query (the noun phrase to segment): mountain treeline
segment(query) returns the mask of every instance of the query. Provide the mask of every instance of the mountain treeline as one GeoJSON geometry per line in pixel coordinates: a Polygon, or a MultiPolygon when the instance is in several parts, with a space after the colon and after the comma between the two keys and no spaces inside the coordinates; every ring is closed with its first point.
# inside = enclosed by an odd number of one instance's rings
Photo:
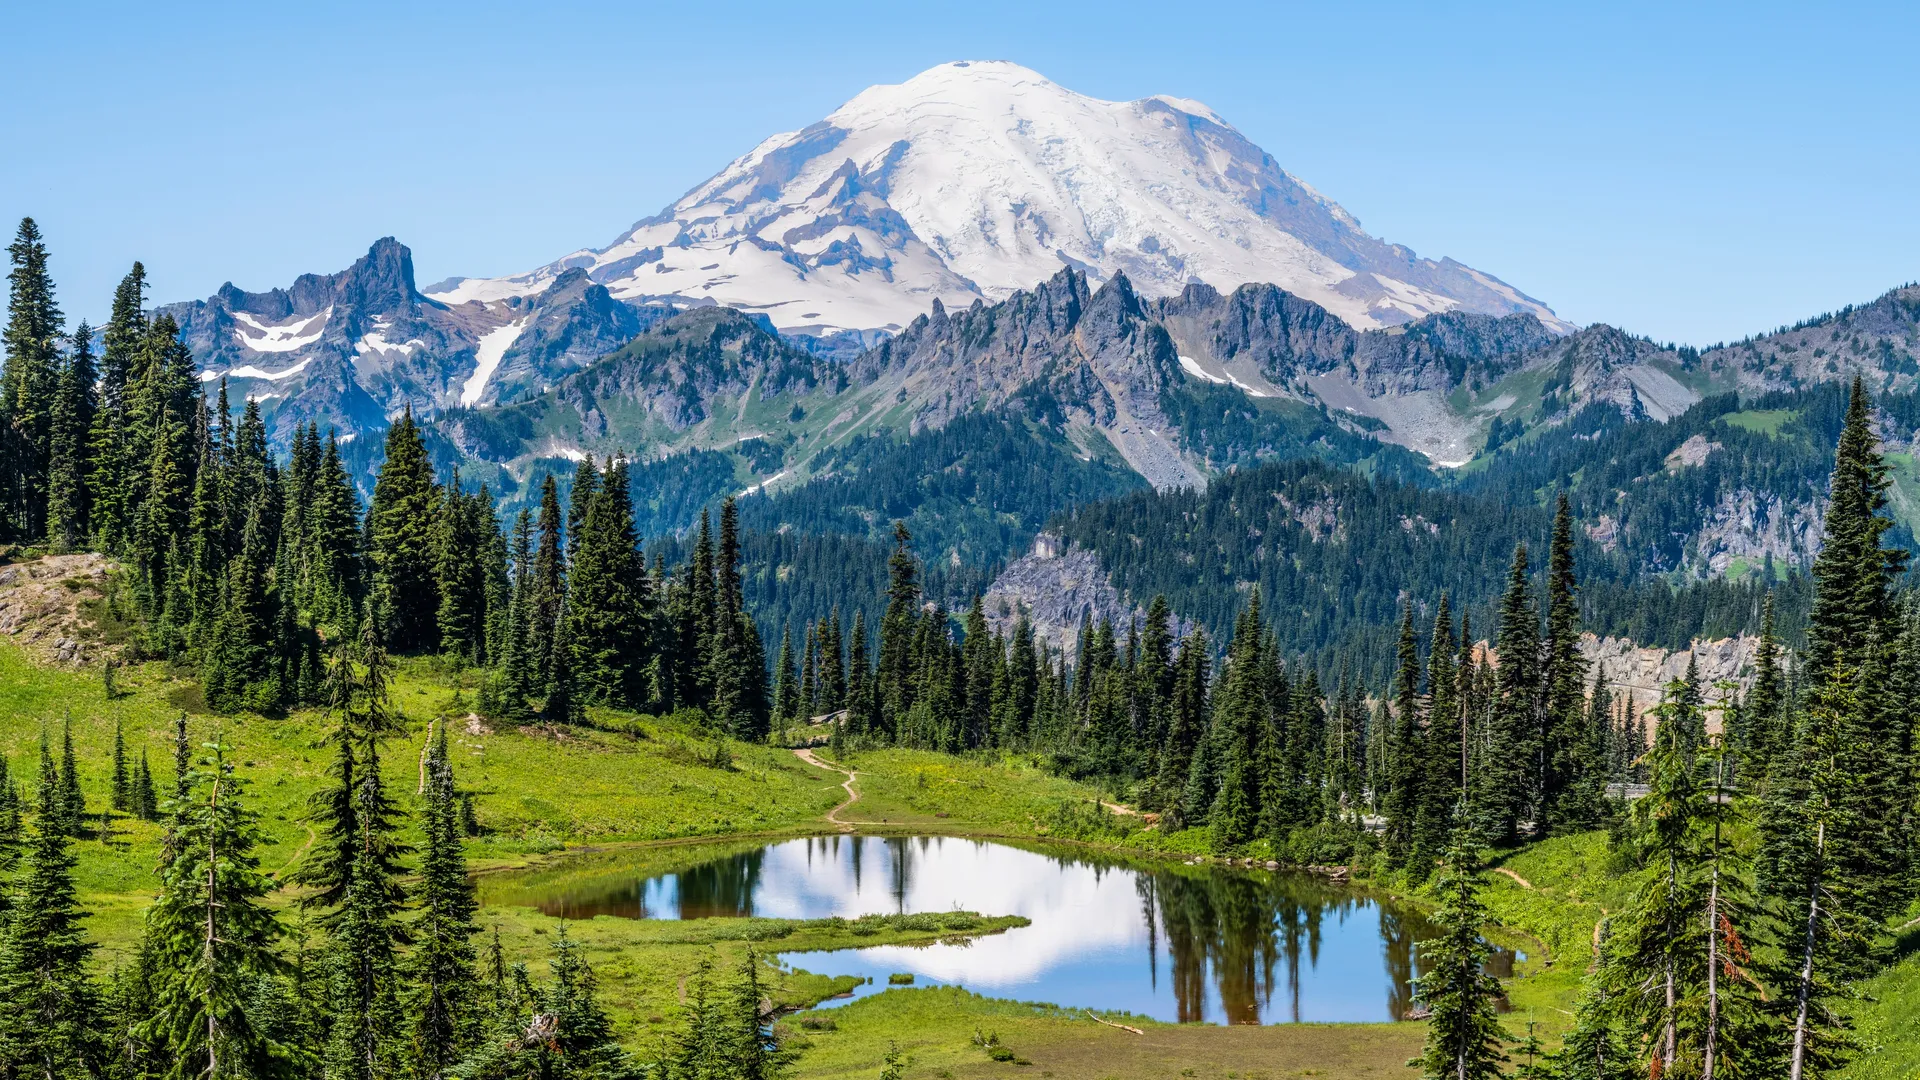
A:
{"type": "Polygon", "coordinates": [[[171,318],[145,314],[143,268],[137,263],[118,288],[97,365],[88,326],[65,334],[38,232],[28,219],[15,242],[1,402],[7,442],[0,459],[7,538],[60,552],[96,550],[123,561],[127,585],[112,602],[138,629],[137,652],[193,665],[211,709],[270,713],[325,701],[324,653],[370,625],[384,647],[403,653],[436,653],[495,671],[486,688],[489,711],[505,719],[524,717],[535,700],[548,718],[578,719],[585,704],[660,711],[700,707],[725,730],[750,739],[766,731],[765,650],[741,592],[738,516],[731,500],[722,508],[717,545],[705,513],[687,565],[648,567],[641,553],[625,458],[578,463],[563,511],[554,477],[546,476],[536,516],[526,508],[505,528],[486,486],[467,491],[457,473],[437,478],[420,428],[407,411],[389,427],[370,505],[363,516],[335,438],[310,425],[297,432],[284,462],[271,453],[258,406],[249,399],[235,421],[223,380],[210,403],[171,318]]]}
{"type": "MultiPolygon", "coordinates": [[[[1910,915],[1916,896],[1916,694],[1920,692],[1920,611],[1894,588],[1908,553],[1886,545],[1888,468],[1877,448],[1867,395],[1855,381],[1838,438],[1806,647],[1798,668],[1785,662],[1770,634],[1763,637],[1755,682],[1746,694],[1676,682],[1664,694],[1651,747],[1641,760],[1649,790],[1615,821],[1614,868],[1632,881],[1632,900],[1596,927],[1594,952],[1572,1029],[1558,1053],[1522,1072],[1571,1080],[1624,1080],[1633,1076],[1818,1078],[1838,1075],[1864,1048],[1851,1027],[1853,984],[1889,959],[1894,923],[1910,915]]],[[[1499,987],[1477,976],[1485,913],[1474,896],[1475,843],[1458,841],[1472,823],[1456,814],[1456,838],[1442,874],[1441,938],[1427,955],[1417,992],[1432,1014],[1426,1051],[1415,1063],[1429,1080],[1501,1076],[1508,1036],[1491,1009],[1499,987]]]]}
{"type": "MultiPolygon", "coordinates": [[[[1418,620],[1432,620],[1439,595],[1448,594],[1455,612],[1492,625],[1501,585],[1485,568],[1503,565],[1517,544],[1544,544],[1554,528],[1554,514],[1531,493],[1521,499],[1421,488],[1386,478],[1370,478],[1314,460],[1294,460],[1245,469],[1216,478],[1204,489],[1141,493],[1089,505],[1053,518],[1048,528],[1096,554],[1123,595],[1139,599],[1164,593],[1174,610],[1222,636],[1232,627],[1248,591],[1258,587],[1284,656],[1301,656],[1326,679],[1344,667],[1376,684],[1395,670],[1399,610],[1411,600],[1418,620]]],[[[1569,539],[1585,572],[1579,603],[1586,628],[1672,649],[1686,648],[1692,640],[1758,631],[1766,581],[1718,579],[1675,588],[1576,530],[1569,539]]],[[[1777,585],[1782,635],[1797,641],[1808,586],[1803,575],[1787,574],[1777,585]]]]}

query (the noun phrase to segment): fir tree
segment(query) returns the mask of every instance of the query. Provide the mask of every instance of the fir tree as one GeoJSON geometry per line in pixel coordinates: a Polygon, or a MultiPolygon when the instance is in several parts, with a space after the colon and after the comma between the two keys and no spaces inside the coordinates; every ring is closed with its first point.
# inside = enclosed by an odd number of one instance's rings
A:
{"type": "MultiPolygon", "coordinates": [[[[42,809],[25,850],[21,875],[14,884],[0,938],[0,999],[8,1004],[0,1013],[0,1072],[17,1076],[65,1077],[90,1075],[100,1070],[105,1051],[94,1025],[99,1000],[85,970],[93,948],[79,924],[87,915],[78,903],[73,877],[75,863],[65,822],[44,808],[58,799],[57,784],[42,782],[42,809]]],[[[43,737],[43,766],[49,762],[43,737]]]]}
{"type": "Polygon", "coordinates": [[[95,548],[115,555],[127,552],[132,540],[133,516],[138,502],[133,483],[139,457],[133,435],[133,385],[138,375],[137,363],[147,331],[144,266],[136,262],[114,292],[111,315],[103,333],[97,409],[89,442],[92,451],[90,515],[95,548]]]}
{"type": "Polygon", "coordinates": [[[97,408],[95,367],[93,361],[91,328],[83,321],[73,335],[69,355],[59,372],[52,409],[50,429],[47,525],[49,544],[57,551],[69,552],[84,549],[90,538],[91,441],[97,408]]]}
{"type": "Polygon", "coordinates": [[[408,407],[387,432],[385,458],[375,483],[373,502],[367,527],[378,622],[390,647],[400,652],[431,650],[438,645],[438,613],[440,600],[434,568],[434,524],[438,495],[422,437],[408,407]]]}
{"type": "Polygon", "coordinates": [[[1386,822],[1385,840],[1388,857],[1394,865],[1404,865],[1413,851],[1415,827],[1421,804],[1423,767],[1426,756],[1419,686],[1420,672],[1418,645],[1410,604],[1403,608],[1398,640],[1398,672],[1396,677],[1392,737],[1387,749],[1386,792],[1382,803],[1386,822]]]}
{"type": "Polygon", "coordinates": [[[164,867],[161,895],[148,914],[147,939],[154,952],[155,1012],[139,1032],[164,1050],[168,1080],[196,1077],[268,1077],[297,1075],[301,1061],[260,1007],[262,985],[285,967],[274,950],[283,932],[273,908],[264,901],[273,888],[272,878],[261,871],[254,850],[263,839],[254,813],[246,807],[244,782],[234,775],[224,746],[212,745],[204,768],[189,775],[185,796],[167,803],[175,823],[174,857],[164,867]]]}
{"type": "Polygon", "coordinates": [[[1547,581],[1544,667],[1539,676],[1542,716],[1537,767],[1540,791],[1536,830],[1543,833],[1589,828],[1599,817],[1602,775],[1596,759],[1598,750],[1586,720],[1586,662],[1579,652],[1580,627],[1574,566],[1572,513],[1566,494],[1559,495],[1550,548],[1547,581]]]}
{"type": "Polygon", "coordinates": [[[398,950],[405,937],[398,917],[405,899],[394,857],[400,849],[392,834],[393,808],[383,789],[376,757],[368,761],[359,781],[354,808],[360,843],[349,873],[345,897],[335,919],[333,973],[329,1002],[333,1026],[325,1054],[328,1076],[364,1080],[393,1074],[401,1059],[400,973],[398,950]]]}
{"type": "Polygon", "coordinates": [[[553,638],[561,613],[566,590],[564,553],[562,543],[563,526],[556,483],[552,474],[547,474],[542,482],[538,520],[538,536],[528,588],[530,613],[528,633],[529,663],[533,674],[531,694],[544,694],[551,676],[553,638]]]}
{"type": "Polygon", "coordinates": [[[135,767],[131,789],[132,812],[143,821],[157,821],[159,812],[159,801],[149,766],[146,753],[143,748],[135,767]]]}
{"type": "Polygon", "coordinates": [[[774,717],[781,723],[792,722],[802,716],[802,703],[799,684],[795,681],[791,623],[783,626],[781,645],[776,664],[774,703],[774,717]]]}
{"type": "Polygon", "coordinates": [[[134,810],[133,790],[134,776],[129,767],[123,731],[123,722],[116,716],[112,758],[111,791],[110,801],[113,809],[123,813],[128,813],[134,810]]]}
{"type": "Polygon", "coordinates": [[[436,1080],[462,1057],[471,1038],[478,1004],[471,937],[478,930],[473,921],[478,906],[468,874],[461,841],[459,809],[443,723],[426,760],[427,796],[423,819],[425,838],[416,897],[419,914],[413,924],[414,947],[409,959],[412,979],[413,1055],[418,1075],[436,1080]]]}
{"type": "Polygon", "coordinates": [[[8,321],[0,340],[4,353],[4,368],[0,370],[0,412],[10,427],[5,456],[7,525],[13,539],[33,540],[45,536],[49,469],[59,365],[56,343],[65,321],[55,301],[46,246],[34,220],[23,217],[9,251],[11,264],[8,321]]]}
{"type": "Polygon", "coordinates": [[[1529,807],[1534,805],[1542,745],[1539,737],[1537,687],[1538,616],[1530,594],[1528,554],[1524,544],[1516,547],[1499,611],[1497,690],[1487,751],[1479,777],[1474,778],[1470,795],[1477,817],[1495,840],[1506,841],[1518,837],[1520,824],[1529,807]]]}
{"type": "Polygon", "coordinates": [[[577,527],[569,575],[566,612],[571,674],[583,703],[622,707],[641,705],[644,692],[642,676],[647,660],[649,590],[644,562],[637,548],[625,459],[614,458],[577,527]]]}
{"type": "Polygon", "coordinates": [[[1409,1062],[1427,1080],[1479,1080],[1499,1076],[1506,1057],[1501,1046],[1509,1037],[1498,1021],[1495,1005],[1503,993],[1498,981],[1485,970],[1492,951],[1482,935],[1488,914],[1479,898],[1478,861],[1475,833],[1463,816],[1456,816],[1450,841],[1435,888],[1440,904],[1433,917],[1439,935],[1421,943],[1422,972],[1415,984],[1417,998],[1430,1014],[1423,1055],[1409,1062]]]}
{"type": "Polygon", "coordinates": [[[80,835],[87,812],[84,796],[78,776],[77,761],[72,734],[72,720],[70,711],[66,714],[63,726],[62,746],[59,769],[56,820],[60,828],[71,838],[80,835]]]}

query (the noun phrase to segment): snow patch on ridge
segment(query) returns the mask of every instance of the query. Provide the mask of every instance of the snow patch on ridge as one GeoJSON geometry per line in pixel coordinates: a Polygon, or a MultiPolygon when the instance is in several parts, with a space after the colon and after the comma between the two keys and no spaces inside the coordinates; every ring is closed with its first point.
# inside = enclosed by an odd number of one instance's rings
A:
{"type": "MultiPolygon", "coordinates": [[[[288,368],[270,372],[253,365],[245,365],[234,368],[225,373],[226,377],[233,379],[258,379],[276,381],[290,377],[303,371],[311,362],[311,358],[305,358],[288,368]]],[[[203,381],[207,380],[208,374],[219,377],[217,373],[203,373],[203,381]]]]}
{"type": "Polygon", "coordinates": [[[333,309],[330,305],[325,310],[307,318],[276,325],[263,323],[254,315],[244,312],[233,312],[233,318],[247,328],[234,330],[238,343],[248,349],[258,352],[290,352],[317,342],[322,336],[333,309]]]}
{"type": "Polygon", "coordinates": [[[531,322],[531,317],[493,329],[482,336],[476,348],[476,369],[464,385],[460,398],[461,405],[471,407],[479,402],[487,382],[497,368],[507,351],[531,322]]]}

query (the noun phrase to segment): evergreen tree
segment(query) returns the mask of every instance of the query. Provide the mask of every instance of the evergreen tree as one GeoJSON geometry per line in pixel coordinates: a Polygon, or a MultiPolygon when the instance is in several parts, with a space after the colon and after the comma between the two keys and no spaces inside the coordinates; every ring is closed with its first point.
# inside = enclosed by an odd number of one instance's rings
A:
{"type": "Polygon", "coordinates": [[[134,770],[132,785],[132,812],[143,821],[157,821],[159,801],[149,766],[146,753],[143,748],[134,770]]]}
{"type": "Polygon", "coordinates": [[[1539,833],[1589,828],[1598,818],[1603,791],[1598,752],[1586,715],[1586,662],[1579,652],[1580,625],[1574,564],[1572,515],[1567,495],[1559,495],[1550,548],[1547,581],[1544,667],[1539,676],[1542,716],[1538,763],[1540,792],[1536,828],[1539,833]]]}
{"type": "Polygon", "coordinates": [[[263,839],[254,813],[246,807],[244,782],[234,775],[224,746],[213,745],[203,767],[188,777],[185,797],[167,803],[175,823],[174,857],[164,866],[161,894],[147,916],[147,941],[153,950],[155,1009],[139,1034],[163,1050],[167,1079],[297,1076],[301,1062],[273,1017],[260,1007],[264,985],[285,967],[275,951],[283,930],[266,898],[274,886],[253,851],[263,839]]]}
{"type": "Polygon", "coordinates": [[[795,679],[791,627],[790,623],[783,626],[781,645],[776,665],[774,701],[774,717],[781,723],[788,723],[803,717],[803,708],[800,685],[795,679]]]}
{"type": "Polygon", "coordinates": [[[439,497],[421,434],[408,406],[386,435],[386,454],[375,483],[373,502],[367,526],[377,620],[389,646],[400,653],[430,650],[438,645],[438,616],[440,599],[434,567],[434,521],[439,497]]]}
{"type": "Polygon", "coordinates": [[[1388,858],[1395,865],[1405,865],[1413,850],[1416,821],[1420,811],[1426,753],[1420,695],[1420,667],[1418,646],[1410,603],[1403,608],[1398,640],[1398,672],[1396,677],[1392,736],[1387,748],[1386,790],[1382,802],[1386,824],[1385,841],[1388,858]]]}
{"type": "Polygon", "coordinates": [[[72,720],[70,711],[66,714],[63,726],[62,747],[59,770],[56,821],[67,836],[76,837],[81,833],[87,810],[77,771],[77,761],[72,735],[72,720]]]}
{"type": "Polygon", "coordinates": [[[133,389],[139,375],[137,364],[147,332],[144,267],[137,261],[115,290],[110,318],[103,332],[97,410],[90,439],[92,453],[90,515],[95,548],[114,554],[124,554],[131,544],[136,495],[133,486],[139,457],[133,432],[133,389]]]}
{"type": "MultiPolygon", "coordinates": [[[[85,970],[93,948],[79,924],[87,916],[78,903],[72,873],[77,862],[70,850],[69,829],[47,806],[57,806],[58,784],[48,784],[43,773],[41,807],[0,930],[0,999],[8,1004],[0,1013],[0,1071],[8,1075],[58,1077],[91,1075],[101,1067],[105,1050],[93,1025],[97,1017],[98,997],[85,970]]],[[[43,767],[51,761],[43,738],[43,767]]]]}
{"type": "Polygon", "coordinates": [[[1430,1014],[1423,1054],[1409,1062],[1427,1080],[1479,1080],[1499,1076],[1506,1057],[1501,1046],[1509,1037],[1498,1021],[1495,1005],[1502,993],[1498,980],[1485,970],[1493,951],[1482,935],[1488,914],[1479,898],[1478,861],[1475,831],[1462,816],[1457,815],[1435,889],[1441,903],[1432,917],[1440,934],[1421,943],[1422,971],[1415,984],[1417,998],[1430,1014]]]}
{"type": "Polygon", "coordinates": [[[1462,711],[1449,595],[1442,593],[1429,639],[1426,710],[1428,719],[1420,755],[1411,772],[1420,792],[1412,832],[1412,864],[1423,877],[1445,851],[1453,811],[1460,805],[1463,751],[1462,711]]]}
{"type": "Polygon", "coordinates": [[[446,654],[466,663],[483,664],[487,662],[486,624],[488,609],[486,564],[482,555],[497,537],[497,529],[488,528],[482,518],[491,519],[491,500],[483,490],[476,496],[463,492],[456,471],[439,500],[432,530],[435,584],[439,600],[436,619],[439,648],[446,654]]]}
{"type": "Polygon", "coordinates": [[[536,694],[545,692],[552,673],[553,637],[558,624],[566,591],[566,566],[562,538],[563,526],[556,482],[550,473],[543,478],[538,517],[538,539],[532,564],[531,579],[528,586],[530,613],[528,635],[529,662],[534,675],[532,691],[536,694]]]}
{"type": "Polygon", "coordinates": [[[1645,868],[1615,954],[1616,1000],[1643,1051],[1664,1074],[1681,1064],[1697,1070],[1699,1063],[1688,1053],[1698,1047],[1702,1033],[1696,988],[1705,985],[1706,937],[1697,932],[1706,907],[1698,857],[1698,835],[1707,812],[1706,795],[1699,783],[1688,733],[1697,707],[1681,682],[1666,687],[1655,744],[1649,764],[1652,789],[1633,805],[1635,853],[1645,868]]]}
{"type": "Polygon", "coordinates": [[[348,877],[344,900],[335,920],[333,971],[329,1002],[333,1025],[326,1051],[326,1070],[330,1077],[365,1080],[394,1074],[401,1060],[402,1021],[400,1012],[401,978],[398,950],[405,936],[398,917],[405,898],[394,856],[399,847],[392,834],[393,809],[381,783],[377,757],[371,757],[360,777],[354,807],[360,841],[348,877]]]}
{"type": "Polygon", "coordinates": [[[413,999],[408,1010],[414,1023],[412,1056],[418,1075],[434,1080],[443,1076],[463,1055],[471,1039],[478,1006],[472,935],[478,931],[473,920],[478,906],[463,854],[458,802],[443,723],[430,749],[427,763],[427,797],[423,815],[425,839],[416,898],[419,914],[413,924],[414,949],[409,957],[413,999]]]}
{"type": "Polygon", "coordinates": [[[57,342],[65,321],[55,301],[46,247],[35,221],[23,217],[9,251],[11,264],[8,321],[0,340],[4,350],[4,368],[0,370],[0,414],[7,422],[6,444],[0,458],[5,466],[6,525],[13,539],[32,540],[46,535],[48,478],[59,370],[57,342]]]}
{"type": "Polygon", "coordinates": [[[874,672],[876,717],[884,735],[891,736],[912,703],[913,637],[920,618],[921,592],[917,577],[917,567],[911,546],[912,536],[903,522],[896,522],[893,530],[894,550],[889,561],[888,604],[882,620],[878,662],[874,672]]]}
{"type": "Polygon", "coordinates": [[[1877,769],[1875,744],[1869,735],[1862,690],[1850,668],[1831,657],[1797,724],[1792,743],[1775,759],[1762,819],[1762,879],[1783,928],[1780,958],[1768,981],[1780,988],[1771,1009],[1787,1034],[1786,1075],[1792,1080],[1837,1074],[1857,1047],[1848,1016],[1846,982],[1865,973],[1881,929],[1873,899],[1885,870],[1869,840],[1878,832],[1869,780],[1877,769]]]}
{"type": "Polygon", "coordinates": [[[1530,594],[1528,552],[1523,543],[1515,550],[1499,612],[1497,690],[1486,751],[1479,776],[1473,778],[1469,796],[1479,823],[1497,842],[1515,839],[1528,808],[1535,805],[1541,747],[1537,685],[1538,616],[1530,594]]]}
{"type": "Polygon", "coordinates": [[[91,536],[90,501],[92,454],[91,441],[97,408],[96,387],[97,376],[92,358],[92,330],[84,320],[73,334],[68,358],[59,371],[50,423],[48,499],[48,541],[55,551],[69,552],[84,549],[91,536]]]}
{"type": "Polygon", "coordinates": [[[610,460],[607,473],[585,508],[585,517],[576,524],[566,600],[566,612],[571,674],[583,703],[631,708],[644,702],[643,676],[647,663],[649,589],[644,561],[637,549],[625,458],[610,460]]]}
{"type": "Polygon", "coordinates": [[[128,763],[122,721],[116,716],[111,779],[111,805],[114,810],[125,813],[134,811],[133,790],[134,778],[128,763]]]}
{"type": "Polygon", "coordinates": [[[1601,956],[1585,979],[1576,1009],[1574,1028],[1565,1035],[1561,1049],[1549,1059],[1553,1074],[1561,1080],[1634,1080],[1639,1074],[1613,1016],[1612,999],[1606,980],[1608,965],[1606,930],[1603,923],[1598,946],[1601,956]]]}

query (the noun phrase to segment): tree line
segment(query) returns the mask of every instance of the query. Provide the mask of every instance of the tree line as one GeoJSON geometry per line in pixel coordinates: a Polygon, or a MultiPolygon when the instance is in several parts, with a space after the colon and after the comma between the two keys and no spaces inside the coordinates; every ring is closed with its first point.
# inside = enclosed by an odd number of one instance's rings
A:
{"type": "Polygon", "coordinates": [[[29,218],[14,241],[5,370],[0,376],[0,480],[4,537],[58,552],[97,551],[122,560],[127,584],[113,602],[139,629],[138,652],[195,666],[208,707],[266,713],[324,703],[325,654],[371,623],[385,648],[401,653],[436,653],[493,670],[486,701],[493,716],[578,720],[587,704],[665,712],[697,707],[732,735],[764,735],[768,714],[764,648],[742,597],[737,512],[731,500],[721,507],[717,544],[706,513],[684,566],[647,565],[640,552],[626,458],[579,462],[563,509],[554,476],[546,476],[539,504],[503,527],[488,488],[466,489],[457,473],[435,476],[420,427],[407,411],[389,427],[370,505],[363,513],[334,436],[310,424],[296,431],[284,460],[272,452],[257,402],[232,408],[223,379],[210,400],[172,318],[145,310],[145,269],[137,263],[117,289],[97,365],[89,326],[66,335],[47,268],[45,244],[29,218]]]}
{"type": "MultiPolygon", "coordinates": [[[[1658,710],[1653,743],[1644,758],[1650,789],[1619,820],[1613,857],[1634,883],[1631,904],[1599,925],[1573,1028],[1560,1051],[1531,1072],[1567,1080],[1626,1080],[1630,1077],[1784,1077],[1790,1080],[1837,1075],[1862,1048],[1851,1028],[1852,984],[1890,959],[1891,926],[1916,900],[1915,690],[1920,687],[1920,612],[1894,588],[1908,553],[1886,545],[1888,471],[1875,443],[1871,403],[1856,379],[1838,440],[1804,662],[1787,664],[1770,636],[1763,639],[1753,686],[1743,695],[1723,686],[1710,703],[1683,681],[1669,687],[1658,710]]],[[[1440,878],[1442,937],[1426,948],[1418,993],[1433,1014],[1425,1052],[1415,1062],[1431,1080],[1500,1076],[1510,1039],[1492,1008],[1500,988],[1483,974],[1485,913],[1474,880],[1480,837],[1467,813],[1457,811],[1440,878]]]]}

